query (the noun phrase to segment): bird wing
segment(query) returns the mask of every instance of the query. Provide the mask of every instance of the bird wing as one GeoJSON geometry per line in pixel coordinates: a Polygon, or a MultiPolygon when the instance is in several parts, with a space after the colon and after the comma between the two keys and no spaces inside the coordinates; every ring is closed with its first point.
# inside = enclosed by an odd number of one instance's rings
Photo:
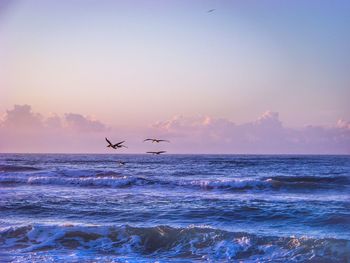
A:
{"type": "Polygon", "coordinates": [[[158,151],[157,154],[165,153],[167,151],[158,151]]]}
{"type": "Polygon", "coordinates": [[[171,142],[168,140],[157,140],[160,142],[171,142]]]}
{"type": "Polygon", "coordinates": [[[145,153],[155,154],[157,152],[149,151],[145,153]]]}
{"type": "Polygon", "coordinates": [[[105,139],[111,146],[112,144],[106,137],[105,139]]]}
{"type": "Polygon", "coordinates": [[[116,143],[115,146],[118,146],[125,142],[126,141],[123,141],[116,143]]]}
{"type": "Polygon", "coordinates": [[[153,141],[153,139],[148,139],[150,138],[146,139],[145,138],[144,142],[147,141],[153,141]]]}

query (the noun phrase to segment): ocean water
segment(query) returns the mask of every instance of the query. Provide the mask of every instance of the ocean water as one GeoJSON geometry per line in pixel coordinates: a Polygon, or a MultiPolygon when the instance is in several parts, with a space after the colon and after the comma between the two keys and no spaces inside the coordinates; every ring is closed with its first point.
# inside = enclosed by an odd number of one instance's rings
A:
{"type": "Polygon", "coordinates": [[[136,155],[0,154],[0,262],[318,262],[350,262],[350,156],[236,155],[136,155]],[[127,162],[123,167],[118,164],[119,160],[127,162]]]}

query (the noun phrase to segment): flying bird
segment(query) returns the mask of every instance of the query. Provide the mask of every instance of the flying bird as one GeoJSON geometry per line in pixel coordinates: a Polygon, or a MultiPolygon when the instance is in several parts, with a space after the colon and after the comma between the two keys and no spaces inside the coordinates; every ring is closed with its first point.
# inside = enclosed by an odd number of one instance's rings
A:
{"type": "Polygon", "coordinates": [[[165,151],[148,151],[150,152],[145,152],[147,153],[155,155],[158,155],[167,152],[165,151]]]}
{"type": "Polygon", "coordinates": [[[147,141],[152,141],[152,143],[157,142],[155,143],[164,142],[169,142],[170,144],[170,141],[168,140],[159,139],[151,138],[147,138],[149,139],[145,139],[144,142],[147,141]]]}
{"type": "Polygon", "coordinates": [[[118,161],[119,166],[123,166],[127,163],[123,161],[118,161]]]}
{"type": "Polygon", "coordinates": [[[209,13],[216,11],[215,10],[217,9],[211,9],[206,12],[209,13]]]}
{"type": "Polygon", "coordinates": [[[125,142],[126,141],[121,141],[123,142],[120,142],[116,144],[115,143],[116,148],[120,148],[124,147],[125,148],[129,148],[126,146],[121,144],[125,142]]]}
{"type": "Polygon", "coordinates": [[[114,149],[121,148],[123,147],[128,148],[124,145],[121,145],[126,141],[122,141],[115,144],[112,144],[106,137],[105,140],[106,140],[108,144],[107,147],[110,147],[114,149]]]}

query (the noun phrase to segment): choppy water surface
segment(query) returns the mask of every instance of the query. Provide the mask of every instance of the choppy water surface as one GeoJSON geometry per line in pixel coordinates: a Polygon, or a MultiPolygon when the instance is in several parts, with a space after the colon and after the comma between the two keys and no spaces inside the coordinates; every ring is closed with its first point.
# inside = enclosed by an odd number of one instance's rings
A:
{"type": "Polygon", "coordinates": [[[60,155],[0,154],[0,262],[227,262],[350,262],[350,156],[300,156],[180,155],[149,156],[143,155],[60,155]],[[126,161],[126,165],[118,166],[118,160],[126,161]]]}

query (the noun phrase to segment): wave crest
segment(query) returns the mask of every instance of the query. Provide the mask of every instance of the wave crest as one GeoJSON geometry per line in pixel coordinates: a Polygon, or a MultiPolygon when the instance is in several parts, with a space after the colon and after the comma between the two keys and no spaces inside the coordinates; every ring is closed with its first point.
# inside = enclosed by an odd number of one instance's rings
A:
{"type": "Polygon", "coordinates": [[[31,166],[27,166],[9,165],[0,165],[0,172],[23,172],[36,171],[40,170],[39,168],[31,166]]]}
{"type": "Polygon", "coordinates": [[[317,259],[323,262],[346,262],[349,258],[350,241],[330,238],[322,239],[287,237],[265,237],[242,232],[231,232],[205,227],[198,227],[176,228],[168,226],[144,227],[133,227],[128,225],[120,226],[93,226],[57,225],[53,226],[37,225],[29,225],[20,227],[9,227],[0,231],[0,245],[8,251],[20,253],[47,251],[54,250],[73,250],[77,249],[91,251],[98,253],[118,255],[129,254],[143,256],[153,256],[170,258],[188,258],[202,260],[272,260],[302,262],[312,259],[318,263],[317,259]]]}
{"type": "Polygon", "coordinates": [[[328,189],[344,189],[349,186],[350,180],[347,176],[323,177],[299,176],[277,176],[261,178],[243,179],[234,178],[228,179],[189,179],[185,180],[174,177],[168,177],[166,178],[124,175],[111,171],[104,171],[93,172],[88,173],[83,172],[78,174],[71,172],[76,176],[68,175],[62,175],[52,172],[32,173],[25,176],[17,174],[7,174],[0,177],[0,185],[13,185],[20,184],[43,185],[60,185],[86,187],[110,187],[114,188],[132,186],[158,185],[165,186],[191,188],[196,188],[206,190],[218,189],[239,191],[242,190],[290,190],[328,189]]]}

